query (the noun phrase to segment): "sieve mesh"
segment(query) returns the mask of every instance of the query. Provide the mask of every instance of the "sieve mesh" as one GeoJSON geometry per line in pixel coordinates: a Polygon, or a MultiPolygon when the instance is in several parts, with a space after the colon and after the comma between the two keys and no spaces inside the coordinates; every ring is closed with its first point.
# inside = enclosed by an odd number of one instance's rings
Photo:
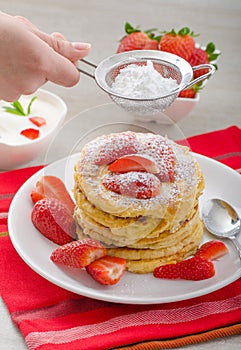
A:
{"type": "MultiPolygon", "coordinates": [[[[133,114],[146,116],[147,115],[154,115],[164,110],[174,101],[178,94],[179,90],[176,90],[172,92],[169,92],[167,96],[163,96],[156,98],[151,98],[145,99],[141,98],[121,97],[115,94],[112,89],[112,85],[119,73],[121,69],[125,68],[129,65],[133,64],[133,62],[122,64],[114,67],[107,72],[105,80],[109,88],[109,94],[112,100],[118,105],[127,111],[133,114]]],[[[152,60],[153,66],[163,78],[171,78],[175,80],[179,86],[182,80],[182,75],[180,69],[176,66],[168,62],[160,60],[152,60]]],[[[134,62],[136,66],[143,66],[147,64],[147,60],[143,59],[134,62]]]]}
{"type": "MultiPolygon", "coordinates": [[[[96,68],[94,77],[97,83],[104,91],[108,93],[113,101],[122,108],[134,115],[143,116],[152,116],[164,111],[176,98],[181,90],[188,88],[197,83],[210,77],[215,71],[215,67],[209,64],[205,64],[195,67],[191,67],[189,63],[180,57],[167,52],[155,50],[136,50],[113,55],[103,60],[96,68]],[[152,62],[154,69],[164,78],[171,78],[175,80],[178,86],[174,91],[167,91],[164,95],[151,98],[134,98],[117,93],[112,87],[112,85],[116,78],[120,74],[120,70],[131,64],[133,64],[141,66],[146,65],[148,60],[152,62]],[[192,81],[194,70],[202,69],[207,68],[209,72],[192,81]]],[[[78,69],[82,72],[90,76],[91,75],[82,70],[78,69]]],[[[90,62],[84,61],[86,63],[93,66],[90,62]]]]}

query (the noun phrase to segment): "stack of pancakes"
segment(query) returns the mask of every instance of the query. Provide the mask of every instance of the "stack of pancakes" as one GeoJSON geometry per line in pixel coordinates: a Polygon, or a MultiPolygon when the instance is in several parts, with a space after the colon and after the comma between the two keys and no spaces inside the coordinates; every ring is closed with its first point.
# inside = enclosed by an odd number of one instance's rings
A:
{"type": "Polygon", "coordinates": [[[129,131],[123,133],[104,135],[86,144],[75,167],[75,179],[74,194],[76,201],[76,207],[74,215],[79,239],[89,237],[97,239],[106,245],[109,255],[121,257],[126,259],[128,270],[137,273],[144,273],[151,272],[158,266],[179,261],[193,254],[199,245],[203,235],[203,225],[199,215],[198,200],[204,188],[204,180],[198,163],[187,147],[183,147],[168,139],[161,136],[147,133],[136,133],[129,131]],[[109,173],[109,165],[114,161],[122,156],[135,153],[152,158],[164,172],[170,173],[170,164],[168,157],[172,153],[172,177],[169,181],[167,176],[162,176],[162,180],[159,193],[149,198],[137,198],[112,191],[103,185],[103,180],[109,173]]]}

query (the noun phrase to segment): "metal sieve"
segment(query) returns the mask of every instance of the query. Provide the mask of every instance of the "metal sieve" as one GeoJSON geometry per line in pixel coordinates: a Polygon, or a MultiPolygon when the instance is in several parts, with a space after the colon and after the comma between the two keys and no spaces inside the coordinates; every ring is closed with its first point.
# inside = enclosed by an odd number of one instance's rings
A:
{"type": "Polygon", "coordinates": [[[85,71],[79,67],[76,68],[81,72],[95,79],[98,86],[108,93],[112,100],[118,105],[127,111],[135,115],[142,116],[153,116],[165,110],[177,97],[180,91],[189,88],[195,84],[208,78],[215,72],[215,67],[210,64],[204,64],[193,67],[184,59],[171,53],[155,50],[136,50],[113,55],[105,59],[97,66],[94,64],[85,60],[80,60],[85,64],[89,65],[95,68],[95,72],[94,75],[85,71]],[[120,71],[122,69],[131,64],[142,65],[146,65],[148,60],[152,62],[154,67],[162,77],[175,79],[179,87],[160,96],[156,96],[152,98],[135,98],[117,93],[115,91],[112,87],[112,85],[120,71]],[[193,80],[193,72],[201,69],[208,69],[207,73],[193,80]]]}

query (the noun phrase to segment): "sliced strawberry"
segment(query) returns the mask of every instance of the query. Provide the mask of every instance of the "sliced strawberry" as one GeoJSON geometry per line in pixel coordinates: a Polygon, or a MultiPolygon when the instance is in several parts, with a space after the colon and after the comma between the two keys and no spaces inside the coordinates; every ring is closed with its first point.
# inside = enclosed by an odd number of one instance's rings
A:
{"type": "Polygon", "coordinates": [[[161,184],[159,179],[154,175],[149,173],[135,172],[130,172],[121,174],[109,173],[103,178],[102,183],[106,189],[122,195],[140,199],[146,199],[151,198],[157,196],[160,192],[160,188],[161,184]]]}
{"type": "Polygon", "coordinates": [[[124,173],[132,171],[140,171],[147,172],[155,174],[160,172],[160,170],[157,165],[155,161],[149,157],[138,154],[130,154],[132,155],[127,155],[120,158],[115,161],[109,166],[108,170],[112,172],[119,173],[124,173]]]}
{"type": "Polygon", "coordinates": [[[210,260],[204,259],[199,256],[195,256],[191,258],[174,264],[169,264],[158,267],[154,270],[154,277],[158,278],[169,279],[179,279],[192,280],[197,281],[212,278],[215,274],[215,269],[213,264],[210,260]]]}
{"type": "Polygon", "coordinates": [[[38,201],[44,198],[44,194],[37,191],[38,190],[33,189],[31,192],[30,196],[31,196],[32,201],[34,204],[38,201]]]}
{"type": "Polygon", "coordinates": [[[40,133],[39,130],[31,128],[28,128],[23,130],[19,133],[22,135],[28,138],[33,140],[38,138],[40,133]]]}
{"type": "Polygon", "coordinates": [[[105,256],[96,260],[86,267],[86,271],[98,282],[105,285],[112,285],[117,283],[120,279],[124,273],[126,267],[126,263],[125,259],[116,257],[109,256],[105,256]]]}
{"type": "Polygon", "coordinates": [[[98,241],[94,239],[82,239],[84,240],[79,240],[68,243],[56,249],[51,255],[51,260],[56,263],[64,265],[69,267],[82,268],[90,264],[95,260],[105,256],[107,252],[105,247],[98,241]]]}
{"type": "Polygon", "coordinates": [[[74,211],[75,205],[65,185],[61,179],[55,176],[50,175],[47,175],[43,176],[36,182],[35,189],[32,190],[31,195],[32,200],[34,203],[38,200],[46,197],[47,198],[55,198],[61,201],[67,207],[70,214],[72,215],[74,211]]]}
{"type": "Polygon", "coordinates": [[[46,124],[46,119],[44,117],[36,116],[34,117],[30,117],[29,120],[34,124],[39,127],[40,127],[46,124]]]}
{"type": "Polygon", "coordinates": [[[75,223],[72,215],[68,211],[65,205],[60,201],[54,198],[45,198],[40,200],[34,205],[31,216],[32,221],[34,225],[44,236],[57,244],[62,245],[71,242],[75,237],[75,223]]]}
{"type": "Polygon", "coordinates": [[[98,165],[103,165],[112,163],[112,162],[121,157],[125,155],[131,154],[135,154],[136,150],[135,145],[136,137],[135,133],[134,133],[130,131],[126,131],[128,132],[123,132],[119,134],[112,134],[108,135],[106,140],[105,140],[103,148],[101,148],[95,160],[95,164],[98,165]]]}
{"type": "Polygon", "coordinates": [[[227,254],[228,252],[228,250],[226,246],[223,242],[215,240],[211,240],[203,244],[197,251],[195,255],[196,256],[206,259],[214,260],[219,258],[227,254]]]}

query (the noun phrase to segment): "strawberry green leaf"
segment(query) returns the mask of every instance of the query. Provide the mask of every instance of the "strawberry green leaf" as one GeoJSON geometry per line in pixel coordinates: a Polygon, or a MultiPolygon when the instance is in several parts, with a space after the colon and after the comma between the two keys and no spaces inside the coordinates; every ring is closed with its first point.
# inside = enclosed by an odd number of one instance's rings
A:
{"type": "Polygon", "coordinates": [[[219,57],[220,53],[217,53],[209,55],[209,62],[215,61],[218,57],[219,57]]]}
{"type": "Polygon", "coordinates": [[[211,42],[207,44],[206,49],[205,51],[209,54],[212,54],[215,50],[215,44],[212,42],[211,42]]]}
{"type": "Polygon", "coordinates": [[[30,114],[31,110],[32,103],[36,100],[37,96],[34,96],[29,103],[27,108],[27,112],[25,112],[23,107],[21,103],[18,100],[11,103],[11,106],[4,106],[2,107],[6,112],[17,115],[22,116],[26,116],[30,114]]]}
{"type": "Polygon", "coordinates": [[[190,29],[188,27],[184,27],[178,31],[178,34],[182,36],[184,36],[190,34],[190,29]]]}
{"type": "Polygon", "coordinates": [[[126,22],[125,25],[125,31],[128,35],[129,34],[136,32],[140,32],[142,30],[140,30],[138,25],[137,28],[135,28],[128,22],[126,22]]]}
{"type": "Polygon", "coordinates": [[[31,100],[28,106],[27,111],[27,115],[29,115],[31,111],[31,107],[33,103],[37,98],[37,96],[34,96],[31,100]]]}
{"type": "Polygon", "coordinates": [[[19,112],[19,115],[25,116],[25,113],[23,108],[20,102],[18,101],[16,101],[12,103],[12,106],[16,108],[15,109],[19,112]]]}
{"type": "Polygon", "coordinates": [[[8,106],[3,106],[2,108],[7,112],[13,114],[18,115],[22,115],[16,108],[8,106]]]}

